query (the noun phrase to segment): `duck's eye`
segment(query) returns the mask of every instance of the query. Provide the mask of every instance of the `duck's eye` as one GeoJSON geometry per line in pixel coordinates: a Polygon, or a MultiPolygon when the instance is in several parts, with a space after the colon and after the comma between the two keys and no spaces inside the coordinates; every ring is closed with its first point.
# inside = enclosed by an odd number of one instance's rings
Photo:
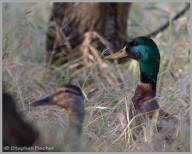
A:
{"type": "Polygon", "coordinates": [[[139,44],[135,41],[132,41],[131,44],[133,46],[137,46],[139,44]]]}

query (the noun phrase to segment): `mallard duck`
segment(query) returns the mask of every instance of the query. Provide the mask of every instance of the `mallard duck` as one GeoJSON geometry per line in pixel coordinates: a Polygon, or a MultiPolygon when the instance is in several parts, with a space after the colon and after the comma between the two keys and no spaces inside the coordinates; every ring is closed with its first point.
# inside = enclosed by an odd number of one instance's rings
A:
{"type": "Polygon", "coordinates": [[[117,59],[121,58],[126,57],[137,60],[139,62],[140,70],[140,80],[136,88],[135,93],[132,99],[135,108],[137,112],[150,112],[150,111],[159,109],[159,105],[157,101],[154,99],[156,95],[156,88],[158,72],[159,72],[160,56],[159,50],[157,46],[153,40],[149,38],[145,37],[138,37],[127,43],[125,47],[119,51],[112,54],[111,54],[105,58],[108,59],[117,59]]]}
{"type": "MultiPolygon", "coordinates": [[[[138,37],[127,43],[125,47],[119,51],[112,54],[111,54],[105,58],[108,59],[117,59],[121,58],[126,57],[136,60],[139,62],[140,70],[140,80],[136,88],[135,93],[132,99],[133,105],[135,109],[134,111],[132,106],[130,108],[129,115],[131,120],[135,114],[140,113],[144,113],[146,120],[146,125],[147,129],[144,129],[145,139],[146,142],[151,142],[152,137],[153,135],[153,131],[156,126],[158,117],[161,110],[157,101],[155,98],[156,94],[156,90],[157,78],[159,70],[160,60],[160,55],[159,50],[157,46],[153,40],[147,37],[138,37]],[[151,119],[149,124],[149,118],[151,119]]],[[[166,112],[161,112],[164,113],[166,112]]]]}
{"type": "Polygon", "coordinates": [[[43,98],[29,103],[30,106],[49,105],[57,105],[63,108],[68,112],[69,116],[69,128],[67,134],[66,132],[67,136],[66,135],[65,140],[67,140],[67,143],[70,147],[70,149],[68,150],[77,151],[81,150],[80,143],[79,139],[82,132],[82,125],[84,118],[85,113],[84,108],[84,98],[82,92],[80,88],[76,86],[67,84],[69,85],[65,85],[62,87],[57,89],[55,93],[49,95],[43,98]]]}

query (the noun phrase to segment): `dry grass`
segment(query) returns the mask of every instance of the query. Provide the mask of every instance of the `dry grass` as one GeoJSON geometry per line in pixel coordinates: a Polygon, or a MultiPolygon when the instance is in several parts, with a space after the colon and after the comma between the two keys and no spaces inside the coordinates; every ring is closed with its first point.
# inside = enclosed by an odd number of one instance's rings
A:
{"type": "MultiPolygon", "coordinates": [[[[160,106],[169,113],[176,115],[179,120],[177,124],[172,121],[164,121],[166,128],[162,129],[153,139],[153,143],[147,144],[144,141],[144,131],[146,127],[144,123],[130,127],[130,122],[128,116],[128,107],[139,79],[139,72],[137,63],[133,60],[121,65],[103,60],[93,51],[89,61],[83,61],[83,56],[77,59],[69,62],[60,67],[50,70],[45,67],[45,48],[45,34],[47,27],[47,22],[51,5],[47,3],[29,3],[21,4],[8,3],[3,5],[3,80],[7,83],[8,91],[14,94],[20,108],[26,118],[39,128],[42,134],[42,139],[45,144],[52,145],[63,151],[67,141],[64,141],[65,131],[67,124],[67,114],[63,109],[56,107],[40,107],[33,109],[28,106],[28,102],[41,97],[52,92],[58,87],[66,83],[70,80],[73,84],[80,86],[84,93],[85,97],[85,105],[86,115],[83,127],[82,141],[83,147],[87,151],[190,151],[189,113],[190,111],[189,86],[190,82],[189,67],[189,13],[186,14],[176,22],[174,26],[172,25],[164,32],[153,38],[159,47],[161,56],[160,72],[158,78],[157,95],[160,106]],[[85,63],[84,67],[80,69],[76,69],[76,65],[80,63],[85,63]],[[169,142],[165,140],[167,135],[171,136],[169,142]],[[134,133],[138,141],[132,140],[134,133]]],[[[166,17],[181,9],[183,5],[171,4],[155,3],[149,6],[160,8],[154,10],[146,9],[147,4],[137,4],[133,5],[130,16],[129,25],[129,32],[131,36],[136,36],[146,34],[165,21],[164,16],[166,17]],[[162,14],[163,9],[168,11],[162,14]],[[155,19],[159,19],[154,22],[155,19]]],[[[137,116],[134,121],[137,121],[137,116]]]]}

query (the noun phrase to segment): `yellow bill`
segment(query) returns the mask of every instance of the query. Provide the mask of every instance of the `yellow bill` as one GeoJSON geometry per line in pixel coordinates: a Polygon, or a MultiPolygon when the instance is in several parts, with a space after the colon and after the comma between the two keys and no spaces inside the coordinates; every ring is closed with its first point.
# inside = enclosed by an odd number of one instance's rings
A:
{"type": "Polygon", "coordinates": [[[117,52],[113,53],[105,58],[106,59],[117,59],[122,58],[127,56],[126,49],[126,47],[124,47],[124,48],[120,50],[117,52]]]}

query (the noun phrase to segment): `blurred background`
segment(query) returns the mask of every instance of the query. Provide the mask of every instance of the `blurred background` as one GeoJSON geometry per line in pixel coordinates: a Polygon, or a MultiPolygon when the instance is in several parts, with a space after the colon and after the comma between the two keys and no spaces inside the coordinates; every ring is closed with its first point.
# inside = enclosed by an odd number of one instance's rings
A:
{"type": "Polygon", "coordinates": [[[190,28],[189,15],[189,11],[173,22],[170,20],[187,5],[183,3],[112,3],[87,5],[86,3],[62,4],[55,5],[53,10],[53,3],[3,3],[3,81],[6,86],[7,91],[13,95],[18,105],[19,111],[23,113],[24,118],[36,126],[41,132],[41,140],[48,145],[53,145],[62,151],[64,151],[65,142],[63,142],[67,120],[67,114],[64,110],[57,107],[40,107],[32,110],[28,105],[29,102],[53,92],[57,88],[66,83],[72,83],[79,86],[83,91],[85,98],[85,106],[86,116],[83,126],[82,143],[87,151],[189,151],[190,144],[190,136],[189,128],[190,124],[189,117],[190,106],[189,91],[190,77],[189,72],[190,39],[189,34],[190,28]],[[109,49],[113,52],[123,47],[128,40],[138,36],[146,36],[168,21],[170,22],[169,26],[164,30],[151,37],[158,46],[160,51],[161,59],[157,87],[157,95],[160,106],[169,113],[176,114],[180,121],[176,128],[176,133],[171,143],[166,144],[158,139],[149,146],[143,143],[143,134],[138,134],[139,141],[135,143],[127,133],[135,130],[130,130],[124,131],[127,119],[127,107],[130,102],[135,90],[136,85],[139,80],[139,69],[136,61],[124,59],[122,62],[103,60],[103,52],[109,49]],[[89,31],[93,31],[97,33],[85,33],[89,31]],[[88,48],[85,44],[89,41],[88,48]],[[56,19],[52,17],[58,15],[56,19]],[[63,30],[65,34],[61,34],[63,30]],[[115,139],[116,142],[112,144],[115,139]]]}

